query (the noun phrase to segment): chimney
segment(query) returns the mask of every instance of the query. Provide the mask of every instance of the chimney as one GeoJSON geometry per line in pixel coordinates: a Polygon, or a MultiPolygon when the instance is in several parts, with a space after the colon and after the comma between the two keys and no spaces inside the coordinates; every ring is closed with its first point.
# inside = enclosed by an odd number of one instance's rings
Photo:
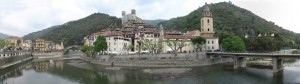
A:
{"type": "Polygon", "coordinates": [[[133,10],[132,8],[131,13],[135,15],[136,14],[136,10],[134,8],[133,10]]]}
{"type": "Polygon", "coordinates": [[[123,16],[127,13],[125,11],[122,11],[122,16],[123,16]]]}

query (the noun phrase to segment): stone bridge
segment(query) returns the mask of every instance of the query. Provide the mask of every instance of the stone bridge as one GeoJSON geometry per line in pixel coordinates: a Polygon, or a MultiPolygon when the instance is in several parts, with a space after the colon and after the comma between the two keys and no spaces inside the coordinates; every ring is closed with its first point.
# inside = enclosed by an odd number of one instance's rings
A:
{"type": "Polygon", "coordinates": [[[273,73],[276,73],[283,70],[283,59],[289,58],[300,59],[300,54],[280,54],[264,53],[237,53],[221,52],[207,52],[206,54],[209,58],[216,57],[230,57],[234,59],[234,68],[242,68],[246,66],[246,58],[272,58],[273,73]]]}
{"type": "Polygon", "coordinates": [[[64,55],[68,53],[70,49],[75,48],[79,48],[80,50],[81,46],[77,45],[73,45],[71,46],[70,46],[64,49],[63,53],[64,55]]]}

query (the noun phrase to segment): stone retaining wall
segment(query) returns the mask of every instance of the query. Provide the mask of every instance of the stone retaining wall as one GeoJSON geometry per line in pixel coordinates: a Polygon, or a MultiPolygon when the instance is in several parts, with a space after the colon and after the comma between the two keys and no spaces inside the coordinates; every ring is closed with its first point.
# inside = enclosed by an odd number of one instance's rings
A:
{"type": "Polygon", "coordinates": [[[204,55],[206,54],[199,54],[201,55],[197,58],[195,53],[180,53],[175,59],[173,54],[159,54],[155,56],[149,55],[151,56],[143,55],[139,57],[138,56],[138,55],[117,56],[98,56],[97,59],[91,59],[87,57],[82,57],[83,60],[89,61],[92,63],[103,65],[114,66],[131,66],[150,67],[178,67],[193,66],[197,66],[210,65],[214,64],[231,62],[234,60],[231,58],[208,58],[204,55]]]}
{"type": "Polygon", "coordinates": [[[23,55],[13,56],[2,58],[0,60],[0,68],[4,68],[12,65],[16,63],[18,63],[29,59],[32,58],[31,54],[25,54],[23,55]]]}
{"type": "Polygon", "coordinates": [[[41,52],[36,52],[32,53],[33,57],[36,58],[45,58],[58,57],[62,57],[63,56],[63,52],[51,52],[47,53],[41,52]]]}

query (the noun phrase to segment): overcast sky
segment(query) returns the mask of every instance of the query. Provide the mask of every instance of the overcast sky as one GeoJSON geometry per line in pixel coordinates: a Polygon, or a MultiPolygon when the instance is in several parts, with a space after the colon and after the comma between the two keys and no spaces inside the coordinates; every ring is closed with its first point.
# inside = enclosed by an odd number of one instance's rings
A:
{"type": "MultiPolygon", "coordinates": [[[[50,27],[54,25],[59,25],[65,23],[69,21],[76,20],[87,16],[93,13],[98,12],[105,13],[114,16],[120,17],[123,10],[129,13],[131,9],[136,9],[137,15],[143,19],[168,19],[172,18],[186,15],[192,11],[205,4],[205,2],[209,3],[213,3],[224,2],[224,0],[4,0],[0,0],[0,32],[3,33],[22,37],[22,36],[32,32],[44,29],[50,27]]],[[[230,0],[232,3],[236,5],[251,11],[259,16],[280,26],[286,29],[291,30],[295,32],[300,33],[300,27],[299,23],[300,17],[300,6],[298,0],[230,0]]],[[[227,3],[229,0],[225,0],[227,3]]]]}

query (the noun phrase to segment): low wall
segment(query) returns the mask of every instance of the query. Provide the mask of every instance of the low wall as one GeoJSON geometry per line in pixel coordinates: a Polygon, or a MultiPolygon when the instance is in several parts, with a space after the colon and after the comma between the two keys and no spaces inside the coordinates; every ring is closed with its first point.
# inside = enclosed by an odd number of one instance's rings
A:
{"type": "Polygon", "coordinates": [[[2,58],[0,60],[0,68],[4,68],[10,66],[21,62],[24,61],[31,59],[32,59],[32,58],[31,54],[22,54],[24,55],[13,56],[2,58]]]}
{"type": "Polygon", "coordinates": [[[33,58],[47,58],[58,57],[62,57],[63,56],[63,52],[51,52],[47,53],[41,52],[34,52],[33,54],[32,52],[33,58]]]}
{"type": "Polygon", "coordinates": [[[210,65],[214,64],[231,62],[234,60],[231,58],[223,58],[219,57],[213,58],[207,58],[205,54],[203,53],[199,53],[199,55],[197,58],[196,53],[180,53],[176,56],[178,57],[174,57],[174,54],[158,54],[154,55],[148,54],[144,54],[140,56],[138,55],[131,55],[113,56],[108,56],[106,55],[102,56],[98,56],[94,59],[91,59],[85,56],[86,57],[82,57],[82,59],[88,61],[92,63],[103,65],[114,66],[131,66],[150,67],[178,67],[193,66],[197,66],[210,65]]]}

